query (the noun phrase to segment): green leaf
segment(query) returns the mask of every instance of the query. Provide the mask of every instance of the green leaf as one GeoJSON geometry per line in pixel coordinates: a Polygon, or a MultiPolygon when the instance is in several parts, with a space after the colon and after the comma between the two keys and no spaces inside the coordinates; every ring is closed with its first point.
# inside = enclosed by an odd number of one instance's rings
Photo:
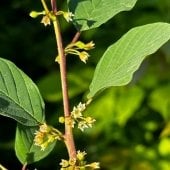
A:
{"type": "Polygon", "coordinates": [[[149,106],[161,114],[165,119],[166,120],[170,120],[170,84],[166,85],[159,87],[153,91],[150,95],[149,100],[149,106]]]}
{"type": "Polygon", "coordinates": [[[127,11],[133,8],[137,0],[93,0],[68,0],[69,10],[75,15],[74,18],[74,23],[77,29],[82,31],[98,27],[102,24],[106,22],[110,19],[117,14],[122,11],[127,11]]]}
{"type": "Polygon", "coordinates": [[[147,56],[155,52],[165,43],[170,39],[170,24],[166,23],[155,23],[137,27],[132,29],[127,33],[119,40],[114,44],[109,47],[104,54],[98,64],[95,71],[93,79],[90,85],[90,92],[88,96],[90,98],[94,96],[99,91],[111,86],[120,86],[128,84],[132,78],[133,74],[139,67],[142,62],[145,58],[147,56]]]}
{"type": "Polygon", "coordinates": [[[38,89],[31,79],[18,68],[11,62],[7,60],[0,58],[0,115],[6,116],[16,120],[18,122],[24,125],[29,126],[35,126],[39,124],[44,122],[44,103],[38,89]]]}
{"type": "Polygon", "coordinates": [[[16,133],[15,144],[15,150],[17,157],[23,165],[24,164],[30,164],[32,163],[40,160],[47,156],[53,149],[56,143],[57,142],[54,142],[48,145],[44,151],[42,151],[40,147],[35,145],[34,144],[34,138],[35,134],[34,134],[36,130],[38,130],[39,127],[32,127],[24,126],[19,124],[17,127],[16,133]]]}

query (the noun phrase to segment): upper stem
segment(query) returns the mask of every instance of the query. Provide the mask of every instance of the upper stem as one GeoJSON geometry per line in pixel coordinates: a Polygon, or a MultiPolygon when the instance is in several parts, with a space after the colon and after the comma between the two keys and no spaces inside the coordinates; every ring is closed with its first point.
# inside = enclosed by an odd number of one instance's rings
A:
{"type": "MultiPolygon", "coordinates": [[[[58,21],[57,16],[56,18],[53,22],[53,23],[55,34],[57,44],[58,52],[60,59],[60,71],[61,79],[62,91],[63,99],[64,111],[64,115],[66,119],[70,118],[69,101],[68,91],[67,82],[67,78],[66,61],[66,57],[64,53],[64,51],[62,39],[59,22],[58,21]]],[[[69,155],[70,158],[75,158],[76,156],[76,149],[75,147],[73,135],[72,128],[68,122],[66,120],[65,122],[65,142],[69,155]]],[[[55,13],[56,12],[57,12],[56,0],[51,0],[52,7],[55,13]]]]}
{"type": "Polygon", "coordinates": [[[62,39],[59,28],[59,24],[57,20],[53,21],[53,24],[56,36],[57,45],[58,49],[58,53],[60,57],[60,71],[61,77],[62,91],[63,97],[64,113],[65,117],[69,117],[70,116],[69,105],[68,89],[67,86],[67,79],[66,75],[67,77],[66,66],[66,58],[64,52],[62,43],[62,39]]]}

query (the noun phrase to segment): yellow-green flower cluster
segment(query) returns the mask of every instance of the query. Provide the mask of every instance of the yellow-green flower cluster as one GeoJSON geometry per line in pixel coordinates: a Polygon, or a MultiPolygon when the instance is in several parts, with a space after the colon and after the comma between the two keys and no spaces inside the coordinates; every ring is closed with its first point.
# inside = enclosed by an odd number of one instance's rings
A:
{"type": "Polygon", "coordinates": [[[93,124],[96,120],[91,117],[84,117],[82,113],[86,108],[86,104],[83,104],[80,102],[77,107],[73,107],[73,111],[71,113],[72,123],[72,127],[74,127],[74,125],[77,121],[78,125],[78,128],[82,131],[84,131],[85,128],[89,128],[89,127],[91,128],[93,124]]]}
{"type": "Polygon", "coordinates": [[[84,62],[85,64],[90,56],[87,51],[93,49],[95,45],[92,40],[91,42],[90,42],[86,44],[80,41],[75,42],[77,43],[72,43],[68,45],[65,49],[65,54],[68,55],[66,54],[71,54],[79,56],[80,60],[84,62]]]}
{"type": "Polygon", "coordinates": [[[35,132],[34,144],[41,147],[41,150],[45,150],[45,149],[48,145],[56,140],[60,140],[62,139],[62,135],[61,132],[54,128],[50,126],[49,126],[46,123],[42,124],[39,128],[39,130],[35,132]]]}
{"type": "Polygon", "coordinates": [[[41,11],[43,12],[31,11],[29,15],[33,18],[35,18],[41,15],[43,15],[41,22],[43,25],[44,23],[44,26],[50,25],[51,24],[51,20],[55,20],[56,18],[56,16],[63,15],[63,16],[67,22],[68,22],[72,21],[72,17],[75,15],[71,12],[69,12],[59,11],[55,13],[52,11],[41,11]]]}
{"type": "Polygon", "coordinates": [[[71,117],[70,117],[66,119],[63,117],[59,117],[59,121],[60,123],[64,123],[66,120],[67,124],[68,124],[72,127],[74,128],[74,127],[76,123],[78,124],[78,128],[82,131],[84,131],[84,129],[89,128],[91,128],[93,124],[96,120],[93,118],[89,116],[88,117],[84,117],[82,113],[86,108],[86,104],[85,103],[81,103],[81,102],[75,107],[74,105],[73,110],[71,113],[71,117]]]}
{"type": "Polygon", "coordinates": [[[77,151],[77,154],[75,160],[74,158],[69,160],[66,160],[62,159],[60,163],[61,167],[61,169],[59,170],[87,170],[85,169],[91,170],[100,169],[100,165],[99,162],[95,162],[88,164],[87,165],[85,160],[84,162],[85,156],[87,153],[85,151],[81,152],[82,151],[77,151]]]}

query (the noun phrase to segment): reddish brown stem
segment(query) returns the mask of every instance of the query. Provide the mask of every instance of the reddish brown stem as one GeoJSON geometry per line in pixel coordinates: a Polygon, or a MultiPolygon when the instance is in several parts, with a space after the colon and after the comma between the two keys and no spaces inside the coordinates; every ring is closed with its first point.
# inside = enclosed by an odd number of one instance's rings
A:
{"type": "Polygon", "coordinates": [[[81,33],[82,32],[78,31],[73,38],[71,42],[72,43],[76,43],[74,42],[78,41],[79,38],[81,33]]]}
{"type": "Polygon", "coordinates": [[[53,12],[57,12],[57,9],[55,0],[51,0],[51,4],[52,10],[53,12]]]}
{"type": "MultiPolygon", "coordinates": [[[[57,45],[59,57],[60,57],[60,71],[61,79],[62,91],[63,99],[64,111],[64,115],[66,119],[65,124],[65,143],[69,154],[69,158],[71,159],[76,157],[76,149],[75,147],[73,135],[72,128],[68,122],[67,120],[71,119],[70,118],[69,101],[68,91],[67,84],[67,78],[66,61],[66,55],[65,57],[64,51],[62,39],[59,22],[58,23],[57,17],[55,21],[53,21],[53,24],[55,32],[57,45]]],[[[51,0],[52,11],[57,12],[57,9],[56,0],[51,0]]]]}

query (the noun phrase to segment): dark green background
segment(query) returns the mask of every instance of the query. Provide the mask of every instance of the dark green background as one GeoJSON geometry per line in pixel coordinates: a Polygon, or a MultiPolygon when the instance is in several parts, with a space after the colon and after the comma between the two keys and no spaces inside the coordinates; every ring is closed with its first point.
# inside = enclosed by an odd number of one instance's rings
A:
{"type": "MultiPolygon", "coordinates": [[[[101,161],[101,170],[169,170],[170,164],[170,138],[168,138],[170,128],[168,127],[170,111],[170,43],[167,43],[154,55],[146,59],[139,70],[135,75],[131,84],[125,87],[116,87],[105,91],[97,97],[88,109],[86,114],[94,115],[97,121],[94,128],[82,133],[75,129],[75,134],[77,149],[88,151],[88,161],[101,161]],[[167,125],[167,133],[164,137],[160,138],[160,134],[167,125]]],[[[41,17],[34,19],[28,16],[31,10],[42,10],[40,1],[34,1],[26,0],[22,1],[14,0],[8,1],[1,1],[0,8],[0,57],[8,59],[12,61],[35,81],[39,87],[46,103],[46,116],[48,123],[58,127],[58,116],[62,115],[62,107],[60,83],[59,72],[59,67],[54,61],[57,54],[54,33],[52,27],[45,27],[40,23],[41,17]]],[[[96,65],[106,48],[118,39],[132,27],[154,22],[170,22],[170,4],[169,0],[139,0],[133,10],[129,12],[123,12],[117,15],[111,20],[99,28],[82,33],[81,40],[85,42],[94,41],[97,47],[90,52],[91,56],[87,64],[82,63],[74,56],[68,56],[68,64],[71,105],[71,107],[86,99],[86,95],[88,91],[88,86],[91,80],[96,65]]],[[[0,117],[0,163],[11,170],[20,170],[22,166],[17,159],[13,148],[14,144],[16,122],[10,119],[4,117],[0,117]]],[[[57,143],[55,150],[46,158],[34,164],[29,166],[30,170],[36,168],[41,170],[50,169],[59,169],[58,164],[62,158],[67,159],[67,153],[62,143],[57,143]]],[[[65,45],[70,42],[76,31],[72,24],[68,24],[61,18],[63,39],[65,45]]],[[[66,10],[66,5],[59,1],[59,7],[66,10]]]]}

